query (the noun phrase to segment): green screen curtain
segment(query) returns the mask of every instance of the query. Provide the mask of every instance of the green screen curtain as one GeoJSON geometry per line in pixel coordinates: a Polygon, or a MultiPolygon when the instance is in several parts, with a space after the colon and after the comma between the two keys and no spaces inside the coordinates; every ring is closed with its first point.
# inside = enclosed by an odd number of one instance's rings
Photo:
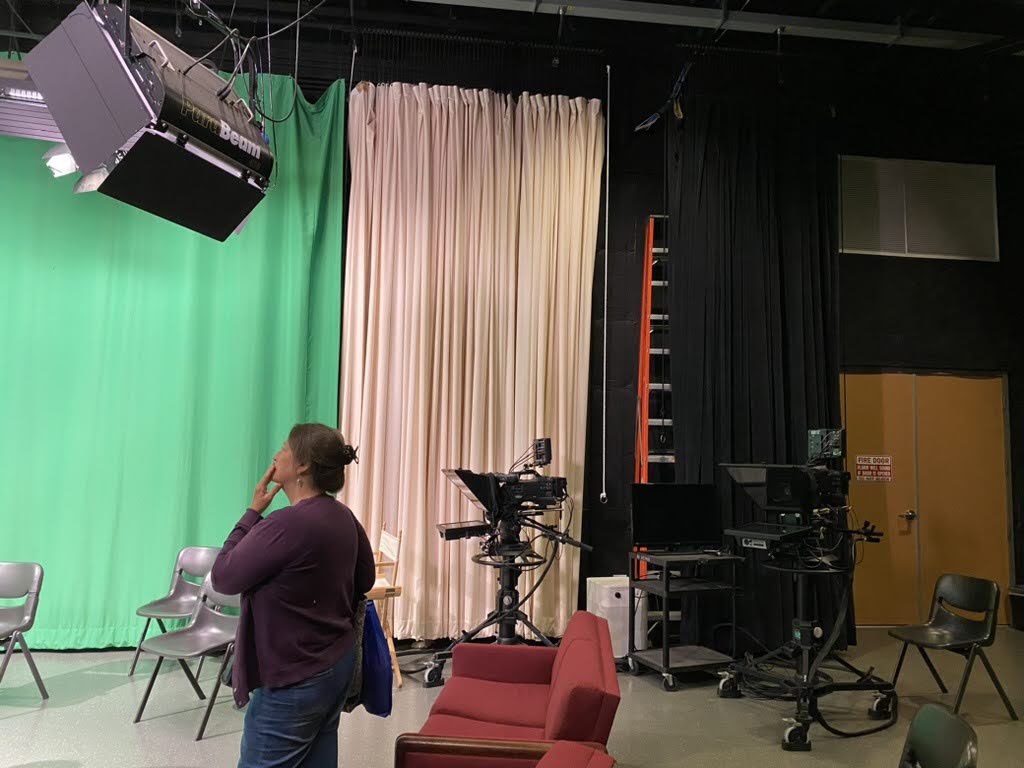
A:
{"type": "MultiPolygon", "coordinates": [[[[73,195],[74,176],[52,179],[41,158],[49,144],[0,136],[0,459],[6,500],[0,508],[0,561],[38,561],[46,569],[37,622],[27,639],[33,647],[54,649],[134,646],[143,627],[135,608],[166,593],[177,551],[187,545],[220,545],[251,499],[252,488],[294,422],[314,420],[336,425],[341,305],[345,86],[337,81],[315,105],[299,97],[293,116],[273,129],[277,163],[270,191],[241,232],[222,244],[95,193],[73,195]]],[[[283,115],[292,99],[291,81],[274,77],[274,113],[283,115]]]]}

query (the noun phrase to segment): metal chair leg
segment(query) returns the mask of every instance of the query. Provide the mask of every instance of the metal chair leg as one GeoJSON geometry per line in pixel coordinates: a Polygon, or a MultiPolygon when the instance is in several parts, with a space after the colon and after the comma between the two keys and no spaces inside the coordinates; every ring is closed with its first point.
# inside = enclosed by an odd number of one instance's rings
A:
{"type": "Polygon", "coordinates": [[[924,661],[943,694],[949,693],[942,679],[937,670],[934,666],[930,658],[927,654],[924,648],[920,646],[916,646],[924,661]]]}
{"type": "Polygon", "coordinates": [[[893,676],[892,681],[893,686],[895,687],[903,665],[908,646],[908,642],[904,642],[893,676]]]}
{"type": "Polygon", "coordinates": [[[133,677],[141,652],[141,646],[146,636],[152,620],[151,618],[147,618],[133,658],[128,675],[133,677]]]}
{"type": "Polygon", "coordinates": [[[972,646],[969,652],[965,669],[963,674],[953,710],[954,714],[959,714],[959,710],[965,693],[967,684],[970,676],[975,658],[979,649],[977,646],[972,646]]]}
{"type": "MultiPolygon", "coordinates": [[[[43,700],[47,700],[49,696],[35,663],[23,634],[16,633],[17,640],[21,647],[23,654],[43,700]]],[[[12,637],[11,645],[13,645],[14,638],[12,637]]]]}
{"type": "Polygon", "coordinates": [[[1019,719],[1006,693],[996,675],[983,649],[979,648],[978,653],[1000,697],[1012,720],[1016,721],[1019,719]]]}
{"type": "Polygon", "coordinates": [[[207,707],[196,737],[196,742],[202,739],[214,706],[221,684],[221,680],[225,668],[230,659],[233,649],[230,645],[225,653],[217,675],[214,687],[212,690],[207,707]]]}
{"type": "Polygon", "coordinates": [[[206,656],[205,655],[200,657],[198,666],[195,675],[197,682],[201,677],[201,675],[206,656]]]}
{"type": "Polygon", "coordinates": [[[13,636],[7,640],[7,647],[5,653],[4,653],[2,662],[0,662],[0,683],[2,681],[11,658],[13,654],[15,642],[13,636]]]}
{"type": "Polygon", "coordinates": [[[165,625],[161,619],[157,618],[157,622],[159,627],[164,634],[166,634],[167,630],[165,625]]]}
{"type": "Polygon", "coordinates": [[[147,703],[163,661],[164,657],[160,656],[158,659],[146,688],[143,698],[141,702],[135,718],[133,722],[137,723],[141,720],[143,712],[147,703]]]}
{"type": "Polygon", "coordinates": [[[206,696],[199,685],[197,680],[187,663],[184,659],[178,659],[178,662],[184,672],[195,692],[200,700],[205,700],[206,696]]]}

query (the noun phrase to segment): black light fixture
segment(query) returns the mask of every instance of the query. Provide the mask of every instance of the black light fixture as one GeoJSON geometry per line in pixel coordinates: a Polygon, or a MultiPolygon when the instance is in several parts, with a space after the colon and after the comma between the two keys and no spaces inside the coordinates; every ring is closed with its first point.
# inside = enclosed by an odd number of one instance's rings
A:
{"type": "Polygon", "coordinates": [[[90,5],[83,1],[58,27],[35,46],[26,58],[29,74],[83,175],[74,191],[97,191],[223,242],[265,196],[274,156],[247,104],[218,75],[112,3],[90,5]]]}

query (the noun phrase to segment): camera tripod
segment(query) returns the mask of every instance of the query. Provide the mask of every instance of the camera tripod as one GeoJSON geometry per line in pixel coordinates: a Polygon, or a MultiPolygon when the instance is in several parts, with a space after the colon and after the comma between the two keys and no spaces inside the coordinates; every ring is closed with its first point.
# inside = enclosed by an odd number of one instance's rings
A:
{"type": "Polygon", "coordinates": [[[436,653],[424,668],[424,686],[429,688],[443,685],[443,668],[458,644],[471,640],[488,628],[497,627],[496,643],[500,645],[513,645],[521,642],[517,634],[517,626],[522,625],[548,647],[555,644],[535,625],[521,608],[537,589],[556,559],[558,545],[566,544],[588,550],[592,548],[570,537],[564,532],[525,517],[507,528],[503,528],[494,541],[485,546],[485,551],[472,557],[474,563],[499,569],[499,588],[496,594],[495,609],[479,624],[465,632],[442,651],[436,653]],[[521,527],[533,529],[554,542],[556,549],[547,556],[539,554],[528,544],[519,539],[521,527]],[[543,565],[544,569],[525,599],[519,595],[518,582],[525,569],[534,569],[543,565]]]}
{"type": "Polygon", "coordinates": [[[810,751],[809,727],[816,722],[830,733],[844,737],[854,737],[878,732],[892,726],[896,721],[898,713],[898,699],[893,684],[874,674],[874,668],[862,671],[836,654],[833,649],[845,622],[852,586],[852,573],[850,569],[828,568],[814,569],[764,563],[763,568],[793,575],[797,589],[796,617],[793,621],[793,639],[778,649],[762,656],[735,663],[725,672],[717,693],[723,698],[739,698],[744,691],[757,691],[769,688],[776,692],[774,698],[795,701],[796,711],[782,737],[781,748],[787,751],[810,751]],[[841,691],[874,691],[875,696],[867,715],[873,720],[882,721],[878,725],[858,731],[844,731],[829,724],[818,706],[819,698],[841,691]],[[812,575],[840,575],[845,577],[837,619],[827,639],[821,642],[821,630],[807,617],[806,594],[808,578],[812,575]],[[845,671],[856,676],[856,680],[849,682],[836,682],[822,670],[826,662],[837,664],[845,671]],[[795,670],[789,675],[773,671],[768,667],[781,661],[791,663],[796,660],[795,670]]]}

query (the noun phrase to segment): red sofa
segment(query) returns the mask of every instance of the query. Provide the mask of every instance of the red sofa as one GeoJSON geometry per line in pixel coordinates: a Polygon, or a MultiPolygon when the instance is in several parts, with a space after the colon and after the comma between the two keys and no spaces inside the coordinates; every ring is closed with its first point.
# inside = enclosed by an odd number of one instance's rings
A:
{"type": "MultiPolygon", "coordinates": [[[[417,735],[417,743],[472,740],[488,742],[588,742],[601,748],[606,745],[620,696],[607,621],[582,610],[573,615],[558,648],[464,644],[456,647],[452,661],[452,676],[431,709],[430,716],[417,735]]],[[[396,764],[412,768],[468,767],[519,768],[537,766],[537,757],[468,756],[465,752],[419,748],[405,748],[401,764],[396,749],[396,764]]]]}
{"type": "Polygon", "coordinates": [[[399,768],[425,760],[432,755],[436,765],[482,766],[503,765],[525,765],[537,768],[614,768],[615,760],[602,750],[600,745],[564,741],[552,742],[502,741],[429,737],[412,734],[402,734],[397,741],[395,765],[399,768]]]}

